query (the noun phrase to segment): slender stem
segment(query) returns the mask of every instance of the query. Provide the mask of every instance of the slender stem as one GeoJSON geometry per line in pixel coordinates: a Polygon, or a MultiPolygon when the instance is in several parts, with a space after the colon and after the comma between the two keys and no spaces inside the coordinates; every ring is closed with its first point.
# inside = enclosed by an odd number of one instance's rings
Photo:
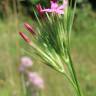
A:
{"type": "Polygon", "coordinates": [[[39,95],[39,96],[43,96],[41,90],[38,91],[39,95]]]}
{"type": "Polygon", "coordinates": [[[26,96],[26,92],[27,94],[26,89],[24,77],[24,74],[21,74],[22,85],[24,96],[26,96]]]}
{"type": "Polygon", "coordinates": [[[76,90],[77,90],[77,86],[75,85],[73,81],[66,73],[62,72],[61,72],[66,78],[70,83],[70,85],[71,83],[76,90]]]}
{"type": "Polygon", "coordinates": [[[69,63],[71,67],[72,73],[74,77],[75,85],[76,83],[77,88],[76,93],[77,91],[78,96],[82,96],[81,93],[79,83],[77,79],[75,70],[73,64],[70,54],[70,53],[71,52],[67,51],[69,58],[69,63]]]}

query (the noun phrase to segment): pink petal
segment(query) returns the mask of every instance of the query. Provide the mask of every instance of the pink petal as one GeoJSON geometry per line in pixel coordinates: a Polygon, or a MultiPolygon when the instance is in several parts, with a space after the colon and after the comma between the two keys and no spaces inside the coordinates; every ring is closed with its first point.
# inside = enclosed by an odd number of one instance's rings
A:
{"type": "Polygon", "coordinates": [[[43,9],[42,12],[53,12],[52,9],[43,9]]]}
{"type": "Polygon", "coordinates": [[[59,9],[64,9],[64,5],[62,5],[57,8],[59,9]]]}
{"type": "Polygon", "coordinates": [[[64,14],[64,10],[56,10],[56,13],[59,14],[64,14]]]}
{"type": "Polygon", "coordinates": [[[51,1],[51,9],[56,9],[58,6],[59,5],[55,2],[51,1]]]}

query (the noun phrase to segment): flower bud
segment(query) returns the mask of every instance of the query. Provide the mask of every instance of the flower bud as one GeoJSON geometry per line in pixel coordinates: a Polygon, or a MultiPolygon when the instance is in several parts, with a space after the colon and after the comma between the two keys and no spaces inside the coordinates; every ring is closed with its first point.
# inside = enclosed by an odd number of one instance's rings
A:
{"type": "Polygon", "coordinates": [[[35,32],[32,26],[31,27],[28,23],[24,23],[25,28],[30,32],[32,33],[33,36],[35,33],[35,32]]]}
{"type": "Polygon", "coordinates": [[[28,43],[30,43],[30,39],[22,32],[19,32],[20,36],[28,43]]]}
{"type": "Polygon", "coordinates": [[[44,13],[42,10],[42,8],[40,4],[39,4],[35,6],[37,7],[36,8],[40,16],[42,17],[44,13]]]}

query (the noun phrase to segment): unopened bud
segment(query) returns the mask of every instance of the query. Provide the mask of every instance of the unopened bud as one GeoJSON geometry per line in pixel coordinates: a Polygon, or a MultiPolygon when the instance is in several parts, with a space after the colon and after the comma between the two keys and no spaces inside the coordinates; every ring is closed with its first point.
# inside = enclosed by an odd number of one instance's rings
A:
{"type": "Polygon", "coordinates": [[[25,28],[30,32],[32,33],[33,36],[35,33],[35,32],[32,26],[27,23],[24,23],[25,28]]]}
{"type": "Polygon", "coordinates": [[[44,13],[42,10],[42,8],[40,4],[39,4],[35,6],[37,7],[36,8],[40,16],[42,17],[44,13]]]}
{"type": "Polygon", "coordinates": [[[22,32],[19,32],[20,36],[28,43],[30,43],[30,39],[22,32]]]}

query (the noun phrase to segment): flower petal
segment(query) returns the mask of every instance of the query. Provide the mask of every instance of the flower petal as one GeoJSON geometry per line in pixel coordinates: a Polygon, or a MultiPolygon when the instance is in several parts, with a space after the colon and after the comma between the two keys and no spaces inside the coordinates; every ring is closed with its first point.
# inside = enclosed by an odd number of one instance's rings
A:
{"type": "Polygon", "coordinates": [[[58,4],[55,2],[51,1],[51,9],[54,9],[58,8],[58,4]]]}
{"type": "Polygon", "coordinates": [[[52,9],[43,9],[42,12],[53,12],[52,9]]]}
{"type": "Polygon", "coordinates": [[[56,13],[59,14],[64,14],[64,10],[56,10],[56,13]]]}
{"type": "Polygon", "coordinates": [[[62,5],[57,8],[59,9],[64,9],[64,7],[66,6],[62,5]]]}

